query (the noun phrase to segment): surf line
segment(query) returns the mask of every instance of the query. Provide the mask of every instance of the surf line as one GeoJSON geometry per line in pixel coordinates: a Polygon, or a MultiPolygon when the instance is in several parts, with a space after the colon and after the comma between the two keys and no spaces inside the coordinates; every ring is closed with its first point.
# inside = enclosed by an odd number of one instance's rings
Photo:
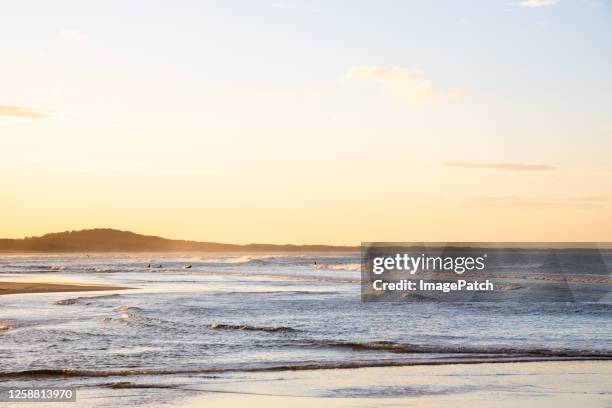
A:
{"type": "Polygon", "coordinates": [[[490,280],[480,281],[476,281],[458,280],[454,282],[432,282],[421,279],[417,281],[403,279],[396,282],[386,282],[382,280],[375,280],[372,284],[374,290],[379,291],[435,291],[447,293],[454,291],[494,291],[494,285],[490,280]]]}

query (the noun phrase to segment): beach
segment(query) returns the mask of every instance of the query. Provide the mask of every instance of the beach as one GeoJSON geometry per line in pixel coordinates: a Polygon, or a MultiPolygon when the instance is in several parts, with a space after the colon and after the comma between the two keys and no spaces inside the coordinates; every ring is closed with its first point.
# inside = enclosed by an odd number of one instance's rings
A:
{"type": "MultiPolygon", "coordinates": [[[[201,378],[187,376],[176,378],[164,388],[155,377],[147,382],[107,381],[101,386],[82,386],[78,389],[77,406],[86,408],[134,405],[156,408],[244,407],[265,408],[307,408],[320,406],[334,408],[406,407],[425,408],[450,408],[521,407],[598,408],[609,408],[612,402],[612,364],[608,362],[586,361],[582,362],[547,362],[464,365],[425,366],[293,371],[283,371],[246,376],[237,373],[233,376],[201,378]],[[150,399],[143,398],[143,394],[148,394],[150,399]]],[[[36,408],[40,403],[20,403],[19,407],[36,408]]]]}
{"type": "Polygon", "coordinates": [[[540,406],[568,407],[609,407],[612,402],[612,364],[604,362],[539,362],[515,364],[484,364],[476,366],[456,365],[425,367],[371,368],[349,370],[312,371],[297,373],[285,372],[264,376],[246,384],[229,383],[199,387],[209,391],[203,395],[185,399],[176,404],[182,408],[211,407],[263,407],[270,408],[291,406],[296,408],[317,406],[354,408],[375,407],[457,407],[475,408],[495,406],[500,407],[513,407],[520,405],[526,408],[540,406]]]}

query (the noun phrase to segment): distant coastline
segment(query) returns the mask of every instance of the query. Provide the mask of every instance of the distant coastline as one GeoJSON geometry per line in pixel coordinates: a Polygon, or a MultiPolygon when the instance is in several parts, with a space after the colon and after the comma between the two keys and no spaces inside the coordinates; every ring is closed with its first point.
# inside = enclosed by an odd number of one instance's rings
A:
{"type": "Polygon", "coordinates": [[[107,228],[97,228],[77,231],[68,231],[56,233],[51,233],[38,237],[28,237],[20,239],[0,239],[0,252],[34,253],[39,252],[85,252],[216,252],[340,252],[356,252],[360,250],[359,246],[304,245],[250,244],[244,245],[169,239],[156,236],[143,235],[131,232],[107,228]]]}
{"type": "MultiPolygon", "coordinates": [[[[0,253],[61,253],[158,252],[259,253],[273,253],[288,252],[293,253],[360,252],[362,248],[358,246],[324,245],[266,244],[253,243],[244,245],[171,239],[108,228],[96,228],[47,234],[37,237],[29,237],[18,239],[0,239],[0,253]]],[[[423,251],[433,247],[442,247],[446,250],[471,252],[485,249],[490,252],[536,251],[553,248],[558,251],[601,252],[612,252],[612,243],[599,243],[594,246],[588,243],[558,243],[553,245],[534,243],[509,243],[453,242],[449,243],[437,242],[406,246],[397,246],[397,243],[378,243],[369,250],[396,251],[423,251]]]]}

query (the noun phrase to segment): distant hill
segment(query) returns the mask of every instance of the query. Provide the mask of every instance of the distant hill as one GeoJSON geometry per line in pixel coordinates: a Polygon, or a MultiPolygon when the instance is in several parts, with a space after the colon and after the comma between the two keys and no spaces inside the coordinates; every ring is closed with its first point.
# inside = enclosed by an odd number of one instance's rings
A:
{"type": "Polygon", "coordinates": [[[7,252],[333,252],[358,251],[360,247],[319,245],[290,245],[256,244],[241,245],[168,239],[160,237],[143,235],[131,232],[105,228],[107,229],[90,229],[46,234],[39,237],[28,237],[21,239],[0,239],[0,251],[7,252]]]}

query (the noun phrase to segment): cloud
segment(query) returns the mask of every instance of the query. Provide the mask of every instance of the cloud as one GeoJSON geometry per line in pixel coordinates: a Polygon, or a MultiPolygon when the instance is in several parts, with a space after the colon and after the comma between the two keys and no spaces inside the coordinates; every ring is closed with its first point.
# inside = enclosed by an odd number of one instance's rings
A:
{"type": "Polygon", "coordinates": [[[48,117],[48,113],[41,110],[31,108],[5,105],[0,105],[0,118],[11,118],[34,119],[40,119],[48,117]]]}
{"type": "Polygon", "coordinates": [[[456,167],[478,169],[489,169],[511,171],[545,171],[554,170],[557,168],[549,165],[541,164],[510,163],[503,162],[493,163],[472,162],[462,161],[445,161],[443,165],[450,167],[456,167]]]}
{"type": "Polygon", "coordinates": [[[88,39],[88,35],[84,33],[77,30],[69,29],[60,29],[57,34],[59,38],[66,40],[77,41],[84,41],[88,39]]]}
{"type": "Polygon", "coordinates": [[[559,0],[524,0],[517,4],[524,7],[535,8],[536,8],[544,6],[548,6],[556,4],[559,0]]]}
{"type": "Polygon", "coordinates": [[[538,197],[516,196],[490,196],[488,197],[474,197],[466,200],[462,203],[467,206],[503,209],[530,208],[563,208],[586,209],[602,209],[610,207],[612,203],[610,197],[598,196],[560,197],[538,197]]]}
{"type": "Polygon", "coordinates": [[[344,76],[344,80],[348,81],[357,80],[363,80],[375,82],[381,84],[384,90],[392,96],[413,106],[425,103],[432,100],[437,97],[445,97],[455,99],[460,98],[465,95],[465,91],[458,88],[455,88],[442,92],[435,89],[432,83],[424,77],[424,72],[418,69],[410,68],[389,67],[379,66],[359,66],[351,68],[344,76]]]}

